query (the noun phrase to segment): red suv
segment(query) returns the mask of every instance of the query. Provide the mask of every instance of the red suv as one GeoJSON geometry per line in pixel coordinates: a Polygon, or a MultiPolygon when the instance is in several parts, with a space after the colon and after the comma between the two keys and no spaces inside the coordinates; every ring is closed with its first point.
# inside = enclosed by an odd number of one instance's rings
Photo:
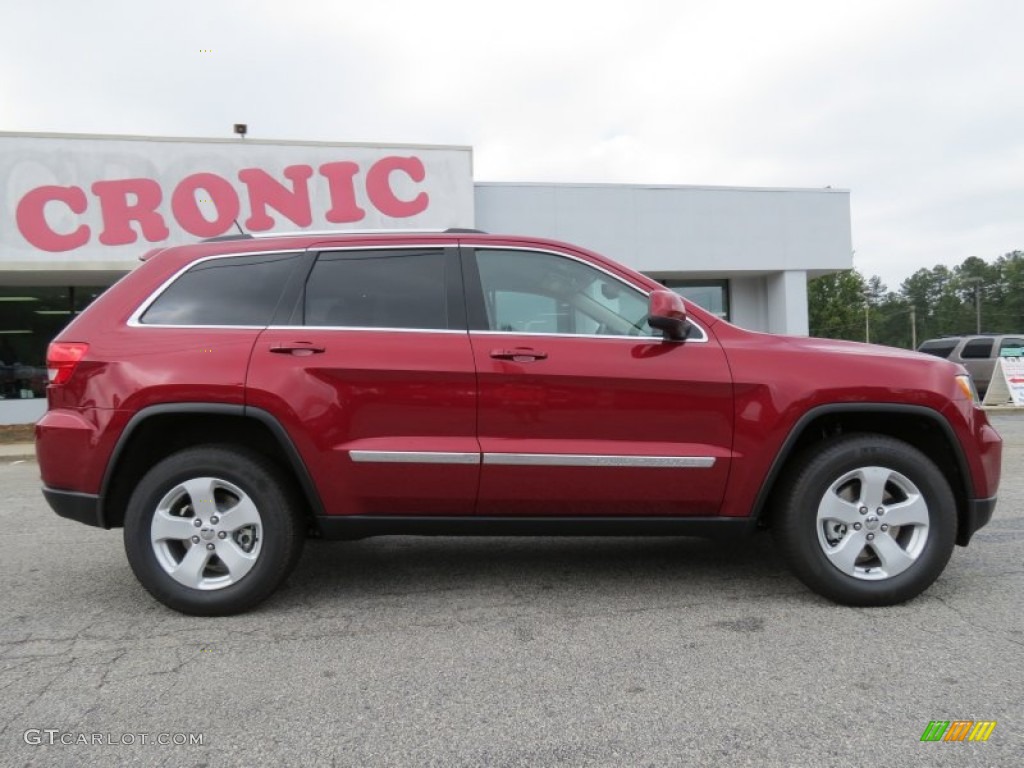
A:
{"type": "Polygon", "coordinates": [[[307,536],[351,539],[383,534],[448,535],[654,535],[735,536],[770,527],[795,572],[810,588],[842,604],[883,606],[906,600],[926,589],[942,571],[956,543],[964,546],[993,513],[1000,470],[1001,439],[988,423],[962,367],[927,355],[862,344],[766,335],[743,330],[684,302],[651,279],[584,249],[544,240],[454,230],[431,233],[348,233],[226,238],[156,251],[79,315],[49,347],[49,409],[35,430],[45,496],[56,513],[94,526],[123,528],[128,559],[139,580],[159,601],[188,614],[225,614],[245,610],[269,595],[291,571],[307,536]]]}

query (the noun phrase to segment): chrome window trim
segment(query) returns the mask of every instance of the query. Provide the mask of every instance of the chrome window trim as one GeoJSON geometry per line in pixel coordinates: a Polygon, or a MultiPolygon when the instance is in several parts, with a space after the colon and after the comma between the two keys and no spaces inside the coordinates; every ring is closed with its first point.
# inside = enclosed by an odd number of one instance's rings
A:
{"type": "MultiPolygon", "coordinates": [[[[497,331],[470,331],[458,329],[432,329],[381,327],[347,326],[259,325],[207,325],[133,323],[129,322],[130,327],[153,329],[173,329],[283,331],[350,332],[434,334],[457,335],[518,336],[579,339],[599,339],[638,343],[664,343],[664,339],[658,337],[593,334],[575,334],[497,331]]],[[[686,339],[690,343],[707,343],[707,337],[699,339],[686,339]]]]}
{"type": "Polygon", "coordinates": [[[211,330],[221,330],[260,331],[265,330],[268,326],[260,325],[256,326],[248,325],[201,325],[175,324],[133,323],[129,320],[127,324],[131,327],[150,329],[188,329],[211,330]]]}
{"type": "MultiPolygon", "coordinates": [[[[584,339],[603,339],[633,342],[648,342],[660,344],[665,343],[664,338],[655,336],[633,336],[602,334],[579,334],[512,331],[479,331],[473,330],[468,333],[475,335],[502,336],[521,336],[584,339]]],[[[700,338],[686,339],[684,343],[707,343],[708,337],[704,335],[700,338]]],[[[698,325],[694,324],[694,328],[704,331],[698,325]]]]}
{"type": "MultiPolygon", "coordinates": [[[[155,289],[143,303],[129,318],[127,322],[128,327],[147,328],[249,329],[286,328],[322,328],[319,326],[275,326],[172,324],[142,323],[140,318],[165,290],[185,273],[197,265],[213,260],[219,259],[250,256],[296,254],[344,251],[386,250],[427,248],[441,250],[458,246],[456,240],[423,244],[386,244],[321,248],[314,247],[248,251],[219,254],[215,254],[198,259],[185,265],[155,289]]],[[[431,331],[435,329],[382,329],[395,330],[431,331]]],[[[346,328],[341,326],[329,326],[331,330],[346,328]]],[[[353,327],[352,330],[372,330],[353,327]]],[[[458,329],[459,334],[465,332],[458,329]]]]}
{"type": "Polygon", "coordinates": [[[612,455],[521,453],[483,453],[483,463],[491,465],[518,466],[566,466],[589,467],[638,467],[661,468],[712,468],[716,462],[716,457],[698,456],[679,457],[674,456],[612,455]]]}
{"type": "MultiPolygon", "coordinates": [[[[141,323],[140,318],[165,290],[185,273],[197,265],[213,260],[249,256],[299,254],[314,251],[318,253],[426,248],[442,250],[460,246],[458,239],[435,242],[402,244],[382,244],[318,247],[296,249],[247,251],[210,255],[186,264],[156,288],[128,318],[127,326],[135,328],[205,329],[216,330],[234,329],[243,330],[289,330],[382,331],[424,333],[465,333],[468,331],[456,329],[385,328],[349,326],[235,325],[220,325],[141,323]]],[[[572,254],[541,247],[521,246],[503,246],[468,243],[463,240],[461,245],[475,250],[506,250],[542,253],[572,260],[599,271],[647,297],[651,292],[635,285],[602,266],[572,254]]],[[[475,330],[468,333],[492,335],[513,335],[572,338],[599,338],[635,341],[664,341],[660,337],[643,335],[633,336],[581,334],[564,334],[475,330]]],[[[685,339],[683,343],[707,343],[710,337],[701,324],[688,316],[688,322],[700,332],[700,338],[685,339]]]]}
{"type": "Polygon", "coordinates": [[[411,463],[474,465],[480,463],[480,454],[475,452],[408,451],[360,450],[349,450],[351,461],[361,463],[411,463]]]}
{"type": "MultiPolygon", "coordinates": [[[[572,260],[599,271],[649,299],[651,291],[640,287],[600,265],[575,255],[542,247],[520,246],[505,246],[490,244],[475,244],[464,239],[460,242],[462,247],[471,248],[475,251],[482,250],[507,251],[522,251],[547,254],[572,260]]],[[[662,337],[654,336],[626,336],[612,335],[536,333],[524,332],[521,335],[540,336],[556,336],[576,338],[604,338],[651,339],[657,341],[662,341],[662,337]]],[[[687,321],[700,332],[700,338],[682,340],[691,343],[705,343],[709,342],[709,336],[701,325],[688,316],[687,321]]],[[[475,333],[504,334],[513,334],[520,335],[519,332],[489,331],[471,331],[475,333]]]]}
{"type": "Polygon", "coordinates": [[[430,333],[443,334],[459,334],[464,335],[468,333],[465,329],[439,329],[417,328],[375,327],[353,326],[323,326],[301,325],[272,325],[265,328],[267,330],[279,331],[283,330],[300,331],[334,331],[357,332],[378,332],[411,333],[426,334],[430,333]]]}

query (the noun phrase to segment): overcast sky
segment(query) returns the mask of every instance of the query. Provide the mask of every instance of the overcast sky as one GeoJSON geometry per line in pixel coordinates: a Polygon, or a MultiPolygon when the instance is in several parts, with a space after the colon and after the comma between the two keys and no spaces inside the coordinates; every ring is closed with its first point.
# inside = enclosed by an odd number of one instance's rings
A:
{"type": "Polygon", "coordinates": [[[474,147],[475,179],[483,181],[549,181],[848,188],[852,194],[854,265],[867,276],[879,273],[892,290],[917,268],[956,264],[972,254],[988,259],[1024,246],[1024,6],[1020,0],[783,0],[571,1],[209,0],[0,0],[0,130],[228,137],[234,122],[248,122],[251,138],[461,144],[474,147]]]}

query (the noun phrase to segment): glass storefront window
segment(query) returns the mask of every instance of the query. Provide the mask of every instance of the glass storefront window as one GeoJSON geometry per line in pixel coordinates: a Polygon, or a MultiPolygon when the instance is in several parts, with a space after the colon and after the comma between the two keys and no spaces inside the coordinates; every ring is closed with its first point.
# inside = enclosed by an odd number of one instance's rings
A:
{"type": "Polygon", "coordinates": [[[666,287],[721,318],[729,320],[728,280],[670,280],[660,280],[666,287]]]}
{"type": "Polygon", "coordinates": [[[44,397],[47,378],[45,363],[47,345],[67,324],[79,312],[104,290],[105,286],[90,287],[44,286],[2,286],[0,290],[0,399],[19,399],[44,397]]]}

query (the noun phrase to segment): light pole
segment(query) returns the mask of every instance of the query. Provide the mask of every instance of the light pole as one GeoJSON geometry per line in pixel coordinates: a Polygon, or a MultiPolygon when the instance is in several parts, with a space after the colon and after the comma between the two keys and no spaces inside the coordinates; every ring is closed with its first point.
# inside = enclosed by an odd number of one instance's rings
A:
{"type": "Polygon", "coordinates": [[[966,278],[963,281],[965,285],[974,285],[976,317],[976,333],[980,335],[981,331],[981,315],[980,292],[980,287],[984,282],[984,278],[978,276],[966,278]]]}
{"type": "Polygon", "coordinates": [[[863,293],[865,305],[865,342],[870,344],[870,292],[866,288],[863,293]]]}

